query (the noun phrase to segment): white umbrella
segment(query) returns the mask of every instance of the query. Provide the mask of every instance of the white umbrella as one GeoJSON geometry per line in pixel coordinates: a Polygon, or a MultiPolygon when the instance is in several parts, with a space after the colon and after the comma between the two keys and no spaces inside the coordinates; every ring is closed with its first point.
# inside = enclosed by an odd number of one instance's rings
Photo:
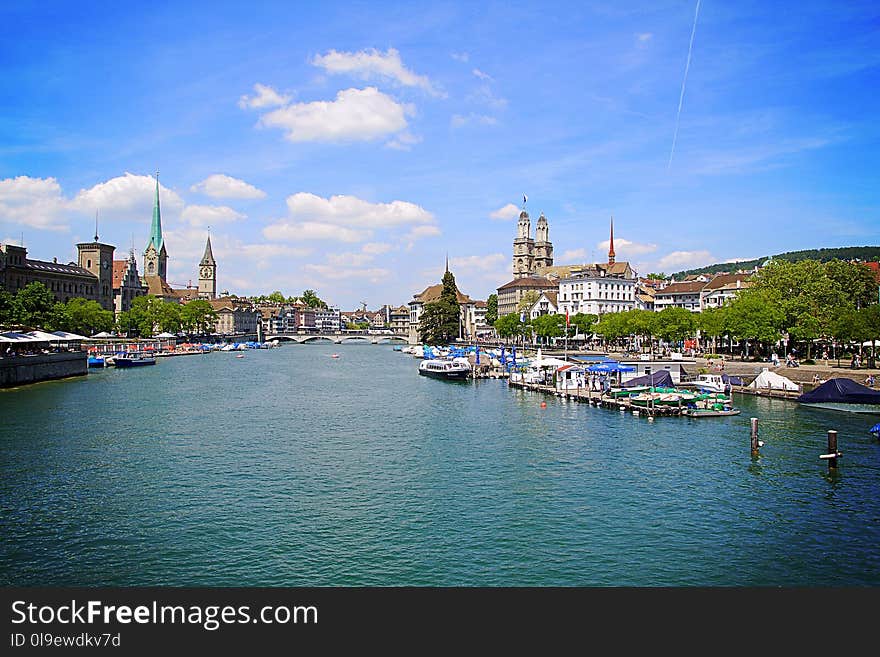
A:
{"type": "Polygon", "coordinates": [[[154,337],[159,338],[175,338],[178,337],[174,335],[167,332],[163,332],[154,337]]]}
{"type": "Polygon", "coordinates": [[[110,334],[102,331],[102,332],[96,334],[90,337],[95,338],[107,338],[114,337],[110,334]]]}

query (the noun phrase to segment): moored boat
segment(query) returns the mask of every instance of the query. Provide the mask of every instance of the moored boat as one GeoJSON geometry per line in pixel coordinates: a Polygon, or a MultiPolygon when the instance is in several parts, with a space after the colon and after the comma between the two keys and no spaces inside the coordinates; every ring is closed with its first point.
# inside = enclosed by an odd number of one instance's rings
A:
{"type": "Polygon", "coordinates": [[[148,357],[137,354],[131,354],[124,356],[116,356],[114,360],[115,366],[119,368],[128,368],[133,367],[155,365],[157,360],[153,357],[148,357]]]}
{"type": "Polygon", "coordinates": [[[858,413],[880,414],[880,392],[846,378],[831,379],[820,385],[810,392],[801,395],[796,399],[801,405],[834,410],[858,413]]]}
{"type": "Polygon", "coordinates": [[[450,380],[466,380],[471,375],[471,367],[468,361],[462,358],[455,358],[453,359],[428,359],[421,362],[418,369],[419,375],[428,376],[434,378],[450,380]]]}
{"type": "Polygon", "coordinates": [[[96,356],[88,356],[88,368],[102,368],[107,366],[107,364],[104,357],[96,356]]]}

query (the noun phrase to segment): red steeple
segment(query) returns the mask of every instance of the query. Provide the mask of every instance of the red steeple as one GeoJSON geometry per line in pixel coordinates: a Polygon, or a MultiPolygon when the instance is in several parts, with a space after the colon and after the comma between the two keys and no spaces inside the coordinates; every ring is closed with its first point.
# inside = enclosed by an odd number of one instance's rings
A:
{"type": "Polygon", "coordinates": [[[615,256],[613,236],[613,215],[611,218],[611,223],[610,240],[608,256],[608,264],[614,264],[615,260],[615,256]]]}

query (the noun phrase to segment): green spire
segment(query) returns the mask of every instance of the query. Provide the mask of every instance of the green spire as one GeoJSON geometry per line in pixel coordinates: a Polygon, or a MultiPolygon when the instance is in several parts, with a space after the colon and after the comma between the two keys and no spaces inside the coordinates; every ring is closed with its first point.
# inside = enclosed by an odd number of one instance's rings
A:
{"type": "Polygon", "coordinates": [[[156,177],[156,188],[154,205],[153,210],[150,243],[154,245],[157,251],[161,251],[163,242],[162,236],[161,225],[160,205],[159,198],[159,181],[158,179],[159,173],[157,170],[156,177]]]}

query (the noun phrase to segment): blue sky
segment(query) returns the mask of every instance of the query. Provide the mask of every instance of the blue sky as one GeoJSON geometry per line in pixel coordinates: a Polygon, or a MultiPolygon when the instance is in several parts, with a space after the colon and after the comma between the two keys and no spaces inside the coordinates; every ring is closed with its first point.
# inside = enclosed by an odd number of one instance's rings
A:
{"type": "Polygon", "coordinates": [[[115,244],[120,258],[134,245],[140,265],[149,230],[154,172],[159,169],[171,284],[193,282],[210,224],[220,289],[242,294],[315,290],[342,308],[401,303],[439,279],[447,252],[461,290],[482,299],[511,278],[511,245],[524,193],[533,224],[542,210],[548,219],[558,265],[604,259],[610,215],[614,216],[617,255],[645,274],[797,249],[879,243],[880,211],[880,7],[875,3],[701,1],[675,147],[671,149],[697,2],[658,1],[641,3],[378,3],[206,3],[17,2],[0,5],[0,241],[26,244],[31,258],[73,260],[76,242],[92,238],[97,210],[102,240],[115,244]]]}

